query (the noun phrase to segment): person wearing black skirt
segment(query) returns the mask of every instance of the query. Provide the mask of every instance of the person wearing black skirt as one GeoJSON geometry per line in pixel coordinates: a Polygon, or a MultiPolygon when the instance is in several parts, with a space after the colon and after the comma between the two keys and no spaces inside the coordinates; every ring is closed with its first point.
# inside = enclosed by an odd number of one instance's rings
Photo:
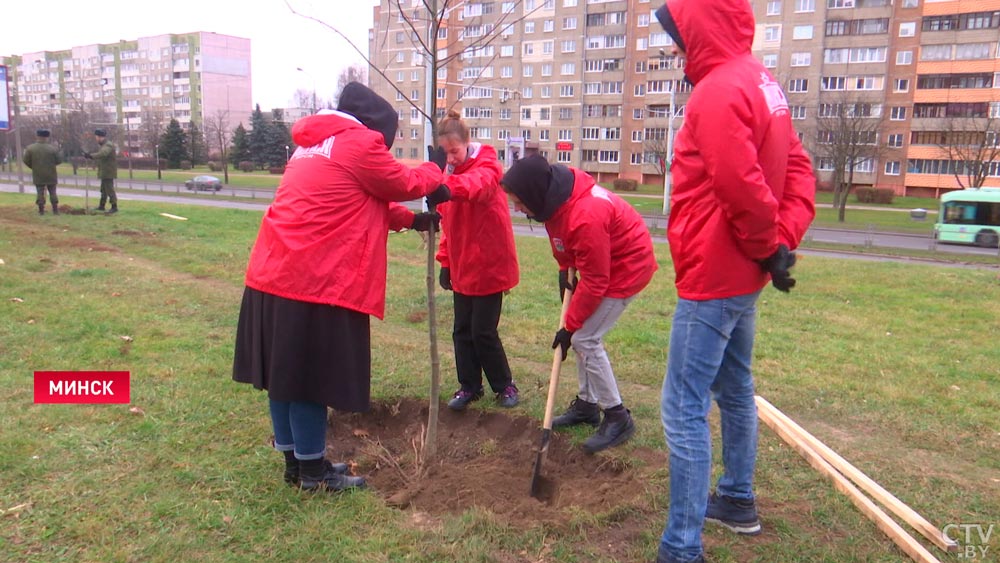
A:
{"type": "Polygon", "coordinates": [[[275,446],[285,457],[284,480],[305,490],[337,490],[365,487],[364,478],[347,475],[347,464],[325,461],[327,408],[357,412],[370,408],[370,315],[383,318],[387,266],[386,247],[389,230],[427,230],[440,219],[435,212],[415,214],[398,203],[426,196],[432,205],[448,200],[450,190],[440,185],[446,158],[442,149],[432,153],[432,161],[410,168],[396,161],[389,151],[397,132],[398,114],[388,102],[360,83],[349,83],[340,94],[338,110],[325,110],[295,122],[291,136],[298,147],[289,161],[273,202],[266,212],[250,256],[235,343],[233,379],[267,391],[275,446]]]}

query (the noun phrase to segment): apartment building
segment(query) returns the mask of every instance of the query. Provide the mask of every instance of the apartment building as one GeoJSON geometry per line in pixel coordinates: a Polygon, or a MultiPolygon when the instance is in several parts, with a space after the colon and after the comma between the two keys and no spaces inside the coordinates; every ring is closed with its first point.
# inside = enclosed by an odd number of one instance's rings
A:
{"type": "MultiPolygon", "coordinates": [[[[849,167],[852,184],[889,188],[902,195],[934,196],[961,186],[955,172],[963,166],[945,146],[1000,137],[1000,27],[1000,0],[752,0],[757,23],[753,52],[785,87],[795,125],[814,158],[820,183],[829,183],[837,166],[849,167]],[[846,166],[837,149],[846,137],[855,141],[846,166]]],[[[444,16],[436,40],[439,61],[435,99],[438,118],[449,108],[459,109],[471,128],[475,141],[492,144],[509,164],[512,151],[539,152],[551,160],[579,167],[603,181],[621,177],[648,183],[663,182],[663,163],[676,130],[681,127],[690,85],[683,80],[683,62],[670,54],[672,43],[652,15],[661,3],[642,0],[484,0],[464,2],[444,16]]],[[[383,0],[375,10],[369,45],[373,62],[386,76],[372,75],[372,87],[397,106],[401,122],[394,151],[399,158],[423,158],[425,121],[413,104],[425,108],[425,65],[429,18],[421,0],[383,0]]],[[[986,185],[1000,185],[998,165],[991,163],[986,185]]]]}
{"type": "Polygon", "coordinates": [[[252,111],[250,49],[250,39],[205,32],[166,34],[107,44],[94,44],[58,51],[45,51],[9,56],[2,59],[10,68],[9,77],[18,111],[23,116],[41,116],[83,110],[105,127],[116,127],[119,134],[116,142],[139,153],[143,152],[142,131],[152,126],[161,127],[174,117],[186,128],[193,122],[200,126],[210,119],[230,113],[229,121],[242,119],[252,111]]]}

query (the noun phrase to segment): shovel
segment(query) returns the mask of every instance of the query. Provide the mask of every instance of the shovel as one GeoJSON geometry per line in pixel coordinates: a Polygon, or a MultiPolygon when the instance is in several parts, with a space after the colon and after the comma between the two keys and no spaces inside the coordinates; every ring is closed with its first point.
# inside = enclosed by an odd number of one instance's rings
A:
{"type": "MultiPolygon", "coordinates": [[[[556,483],[540,474],[547,453],[551,437],[554,405],[562,360],[562,351],[560,346],[555,347],[546,405],[544,414],[542,436],[533,470],[530,491],[530,496],[544,502],[551,503],[555,496],[556,490],[556,483]]],[[[572,290],[567,289],[564,294],[560,316],[559,329],[564,328],[567,314],[572,295],[572,290]]],[[[575,276],[574,268],[569,268],[568,276],[571,281],[575,276]]]]}

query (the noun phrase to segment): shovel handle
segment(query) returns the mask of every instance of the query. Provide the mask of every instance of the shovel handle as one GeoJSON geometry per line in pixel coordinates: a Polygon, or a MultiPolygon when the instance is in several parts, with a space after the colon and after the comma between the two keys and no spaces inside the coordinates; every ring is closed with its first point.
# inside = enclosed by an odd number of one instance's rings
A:
{"type": "MultiPolygon", "coordinates": [[[[543,421],[543,430],[551,430],[556,393],[562,360],[562,352],[561,347],[557,346],[554,350],[553,361],[550,376],[549,387],[543,421]]],[[[574,290],[566,289],[564,295],[560,316],[559,329],[565,328],[566,317],[574,290]]],[[[568,277],[572,280],[575,276],[575,269],[571,267],[568,271],[568,277]]]]}

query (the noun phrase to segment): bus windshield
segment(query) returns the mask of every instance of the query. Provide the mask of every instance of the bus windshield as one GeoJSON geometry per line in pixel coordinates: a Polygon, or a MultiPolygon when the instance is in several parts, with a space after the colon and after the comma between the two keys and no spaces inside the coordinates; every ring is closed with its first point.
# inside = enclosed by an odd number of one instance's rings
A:
{"type": "Polygon", "coordinates": [[[935,236],[939,241],[975,244],[988,247],[996,247],[1000,242],[1000,188],[982,188],[953,191],[941,196],[941,205],[938,222],[935,226],[935,236]]]}

